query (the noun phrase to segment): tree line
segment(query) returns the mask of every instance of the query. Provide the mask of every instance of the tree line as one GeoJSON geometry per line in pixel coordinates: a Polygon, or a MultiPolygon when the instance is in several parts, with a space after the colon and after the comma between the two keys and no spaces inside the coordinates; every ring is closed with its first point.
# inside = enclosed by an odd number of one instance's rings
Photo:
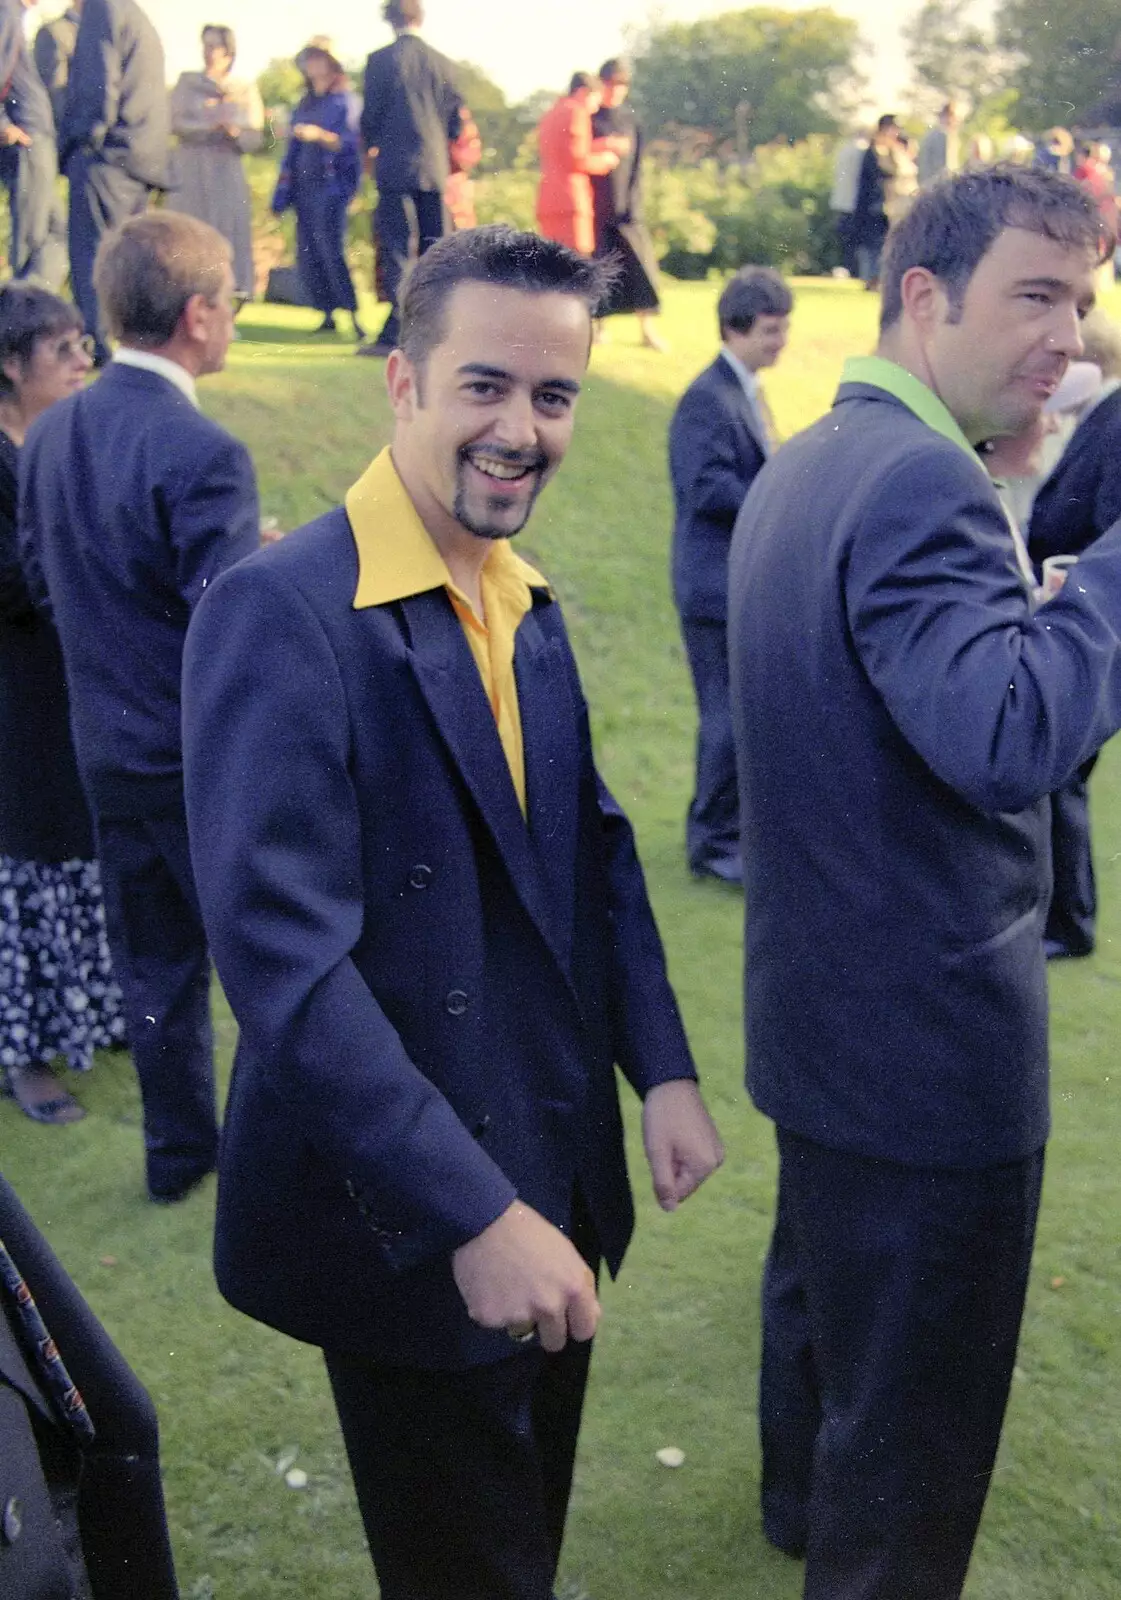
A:
{"type": "MultiPolygon", "coordinates": [[[[692,23],[653,23],[632,37],[633,98],[646,131],[666,165],[703,159],[745,160],[757,146],[835,134],[853,123],[866,83],[860,66],[864,47],[856,22],[824,6],[794,13],[770,6],[736,10],[692,23]]],[[[1121,8],[1111,0],[1000,0],[991,21],[979,19],[976,0],[922,0],[903,29],[917,96],[929,102],[949,94],[965,98],[978,125],[988,120],[1037,132],[1053,125],[1121,124],[1121,8]]],[[[564,85],[559,83],[513,105],[478,65],[459,63],[462,89],[478,123],[485,148],[484,169],[502,171],[533,165],[536,122],[564,85]]],[[[276,60],[258,79],[266,106],[290,109],[302,93],[302,80],[291,62],[276,60]]],[[[355,64],[354,82],[361,83],[361,64],[355,64]]],[[[593,70],[599,63],[572,63],[593,70]]]]}

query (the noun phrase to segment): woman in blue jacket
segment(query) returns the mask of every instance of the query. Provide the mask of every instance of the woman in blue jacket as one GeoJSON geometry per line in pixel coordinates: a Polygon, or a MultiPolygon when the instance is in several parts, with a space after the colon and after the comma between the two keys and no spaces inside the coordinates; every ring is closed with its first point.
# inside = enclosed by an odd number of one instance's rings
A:
{"type": "Polygon", "coordinates": [[[335,331],[334,310],[342,308],[350,312],[356,337],[365,337],[357,315],[357,299],[344,254],[347,211],[361,178],[361,162],[353,99],[347,90],[345,74],[327,36],[316,35],[295,59],[304,77],[307,91],[293,112],[290,136],[271,207],[278,216],[292,205],[296,211],[298,273],[310,303],[325,314],[319,332],[335,331]]]}

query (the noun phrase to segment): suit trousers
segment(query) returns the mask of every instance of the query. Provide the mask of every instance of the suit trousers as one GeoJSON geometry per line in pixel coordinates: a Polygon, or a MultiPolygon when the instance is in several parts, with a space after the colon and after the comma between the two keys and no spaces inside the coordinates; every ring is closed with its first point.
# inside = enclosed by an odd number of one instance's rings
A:
{"type": "Polygon", "coordinates": [[[72,293],[84,320],[86,330],[95,337],[98,362],[108,359],[107,328],[101,315],[93,282],[93,267],[97,249],[105,233],[148,208],[149,187],[119,168],[78,152],[68,159],[66,172],[69,182],[69,243],[72,293]]]}
{"type": "MultiPolygon", "coordinates": [[[[536,1346],[514,1348],[506,1359],[457,1371],[386,1366],[352,1355],[325,1350],[325,1358],[382,1600],[550,1600],[562,1545],[592,1342],[570,1343],[553,1355],[536,1346]]],[[[573,1199],[572,1241],[595,1272],[601,1251],[586,1205],[578,1190],[573,1199]]]]}
{"type": "Polygon", "coordinates": [[[1012,1374],[1029,1272],[1042,1178],[1043,1151],[1011,1164],[973,1170],[910,1167],[831,1150],[781,1129],[777,1133],[780,1163],[776,1224],[763,1281],[763,1348],[760,1387],[763,1528],[773,1543],[793,1554],[806,1553],[805,1600],[955,1600],[960,1595],[995,1460],[1012,1374]]]}
{"type": "Polygon", "coordinates": [[[156,1196],[174,1193],[215,1166],[218,1140],[209,995],[210,971],[209,953],[190,864],[185,816],[132,820],[97,818],[97,837],[109,943],[115,972],[123,993],[131,1047],[141,1089],[149,1191],[156,1196]]]}
{"type": "Polygon", "coordinates": [[[0,151],[0,179],[8,193],[11,227],[10,259],[12,276],[15,280],[32,279],[57,294],[66,276],[67,256],[65,215],[57,190],[57,153],[52,139],[37,136],[29,147],[10,146],[0,151]]]}
{"type": "Polygon", "coordinates": [[[739,808],[729,686],[727,629],[725,621],[683,617],[681,623],[685,649],[694,684],[698,710],[695,792],[688,811],[686,834],[687,858],[692,868],[716,861],[739,862],[739,808]]]}
{"type": "Polygon", "coordinates": [[[1095,755],[1079,769],[1063,788],[1051,795],[1051,840],[1053,875],[1053,890],[1044,932],[1045,939],[1057,941],[1075,955],[1089,954],[1095,946],[1096,892],[1090,827],[1088,783],[1097,760],[1095,755]]]}
{"type": "Polygon", "coordinates": [[[448,221],[442,193],[438,191],[420,191],[409,193],[379,190],[373,220],[374,245],[378,253],[380,277],[385,292],[392,303],[390,312],[378,336],[378,343],[397,344],[400,334],[399,305],[402,280],[412,259],[423,254],[448,231],[448,221]]]}

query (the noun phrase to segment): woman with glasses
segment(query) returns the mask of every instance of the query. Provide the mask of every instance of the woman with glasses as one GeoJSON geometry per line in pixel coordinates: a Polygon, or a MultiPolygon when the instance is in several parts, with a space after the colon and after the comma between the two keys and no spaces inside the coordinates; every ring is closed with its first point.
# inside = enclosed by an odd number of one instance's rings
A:
{"type": "Polygon", "coordinates": [[[52,1072],[50,1063],[59,1056],[75,1071],[90,1067],[94,1050],[120,1044],[125,1033],[120,994],[112,978],[91,823],[79,780],[71,741],[63,661],[54,628],[35,611],[19,562],[16,523],[19,452],[31,423],[46,408],[81,388],[92,365],[93,346],[72,306],[41,288],[12,283],[0,290],[0,1085],[31,1119],[49,1124],[77,1121],[85,1113],[52,1072]]]}
{"type": "Polygon", "coordinates": [[[241,158],[262,148],[264,115],[260,95],[253,83],[235,81],[231,76],[236,54],[235,32],[227,26],[207,25],[202,32],[203,71],[182,73],[171,95],[172,130],[179,137],[174,166],[175,188],[170,200],[174,208],[208,223],[229,240],[234,254],[235,291],[239,302],[251,298],[254,290],[250,193],[241,158]]]}

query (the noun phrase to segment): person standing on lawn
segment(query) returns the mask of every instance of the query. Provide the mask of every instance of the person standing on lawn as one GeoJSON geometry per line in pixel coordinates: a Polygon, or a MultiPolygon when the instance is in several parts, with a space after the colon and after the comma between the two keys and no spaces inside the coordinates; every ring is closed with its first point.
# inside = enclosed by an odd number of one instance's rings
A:
{"type": "Polygon", "coordinates": [[[750,1094],[777,1129],[779,1176],[775,1228],[764,1277],[761,1400],[763,1528],[774,1545],[806,1559],[805,1600],[950,1600],[961,1592],[999,1441],[1027,1285],[1048,1128],[1047,985],[1042,936],[1050,889],[1047,797],[1121,726],[1121,522],[1085,551],[1074,583],[1036,611],[998,497],[974,447],[1033,429],[1080,343],[1102,243],[1096,207],[1069,179],[1001,165],[951,178],[921,193],[888,244],[878,354],[848,362],[832,413],[788,443],[757,479],[737,521],[730,564],[729,625],[733,714],[741,782],[747,920],[746,999],[750,1094]]]}
{"type": "Polygon", "coordinates": [[[692,873],[736,885],[742,881],[735,760],[730,709],[727,649],[727,567],[733,527],[747,492],[775,445],[770,413],[759,382],[759,371],[776,363],[786,343],[794,297],[780,274],[769,267],[746,266],[729,279],[717,304],[721,349],[719,355],[689,386],[676,408],[669,430],[669,462],[675,505],[672,557],[673,591],[698,707],[695,788],[686,823],[686,855],[692,873]]]}
{"type": "Polygon", "coordinates": [[[550,1600],[566,1512],[591,1342],[599,1317],[595,1275],[601,1259],[617,1273],[633,1226],[613,1063],[642,1098],[646,1147],[659,1204],[673,1211],[721,1161],[720,1141],[701,1100],[628,822],[596,773],[578,673],[552,590],[510,546],[568,449],[605,269],[535,235],[487,226],[444,238],[419,260],[404,289],[402,343],[386,367],[395,435],[339,507],[212,584],[189,630],[183,671],[186,790],[195,871],[216,963],[241,1031],[222,1146],[216,1240],[218,1286],[246,1314],[323,1348],[381,1592],[389,1600],[550,1600]]]}
{"type": "Polygon", "coordinates": [[[612,174],[631,147],[630,137],[616,133],[595,137],[591,120],[601,105],[602,87],[598,79],[583,71],[573,74],[567,91],[544,115],[538,126],[540,176],[536,202],[536,220],[541,234],[589,256],[595,251],[596,239],[592,176],[612,174]]]}
{"type": "Polygon", "coordinates": [[[102,379],[44,412],[28,431],[21,464],[19,523],[21,553],[34,599],[52,613],[63,651],[78,765],[94,817],[113,967],[124,995],[128,1033],[143,1100],[148,1194],[157,1204],[182,1200],[214,1166],[218,1139],[209,1004],[210,962],[189,862],[183,794],[180,689],[182,645],[193,608],[216,575],[258,545],[259,521],[255,476],[246,448],[198,410],[196,379],[222,369],[232,331],[233,279],[230,244],[205,222],[165,210],[134,218],[107,238],[98,255],[94,282],[109,325],[121,344],[102,379]]]}
{"type": "Polygon", "coordinates": [[[627,148],[612,172],[591,177],[594,213],[595,253],[602,258],[613,258],[620,270],[600,318],[633,311],[637,315],[642,345],[660,352],[666,348],[651,324],[661,308],[657,288],[658,271],[653,243],[643,217],[642,182],[643,133],[634,109],[628,100],[632,75],[628,61],[613,57],[600,66],[601,102],[591,119],[593,140],[615,135],[626,140],[627,148]]]}
{"type": "Polygon", "coordinates": [[[58,132],[59,164],[69,183],[69,244],[72,291],[88,331],[96,337],[95,364],[101,367],[110,357],[93,279],[94,262],[101,240],[113,228],[147,208],[151,196],[169,188],[170,108],[162,44],[154,26],[136,0],[81,0],[79,26],[68,78],[65,109],[58,132]]]}
{"type": "Polygon", "coordinates": [[[424,16],[421,0],[386,0],[382,14],[395,32],[394,43],[370,54],[366,64],[360,129],[363,147],[371,156],[378,195],[373,222],[374,243],[383,291],[391,301],[390,312],[376,339],[359,347],[358,355],[386,358],[398,343],[400,330],[398,302],[407,265],[448,232],[448,214],[443,195],[450,171],[449,144],[460,136],[462,99],[451,63],[418,37],[424,16]]]}
{"type": "Polygon", "coordinates": [[[24,33],[25,15],[38,0],[0,0],[0,84],[4,85],[0,115],[0,181],[7,192],[11,227],[9,254],[11,276],[17,280],[32,278],[45,288],[58,292],[67,273],[65,216],[57,193],[58,157],[51,101],[34,63],[24,33]]]}

